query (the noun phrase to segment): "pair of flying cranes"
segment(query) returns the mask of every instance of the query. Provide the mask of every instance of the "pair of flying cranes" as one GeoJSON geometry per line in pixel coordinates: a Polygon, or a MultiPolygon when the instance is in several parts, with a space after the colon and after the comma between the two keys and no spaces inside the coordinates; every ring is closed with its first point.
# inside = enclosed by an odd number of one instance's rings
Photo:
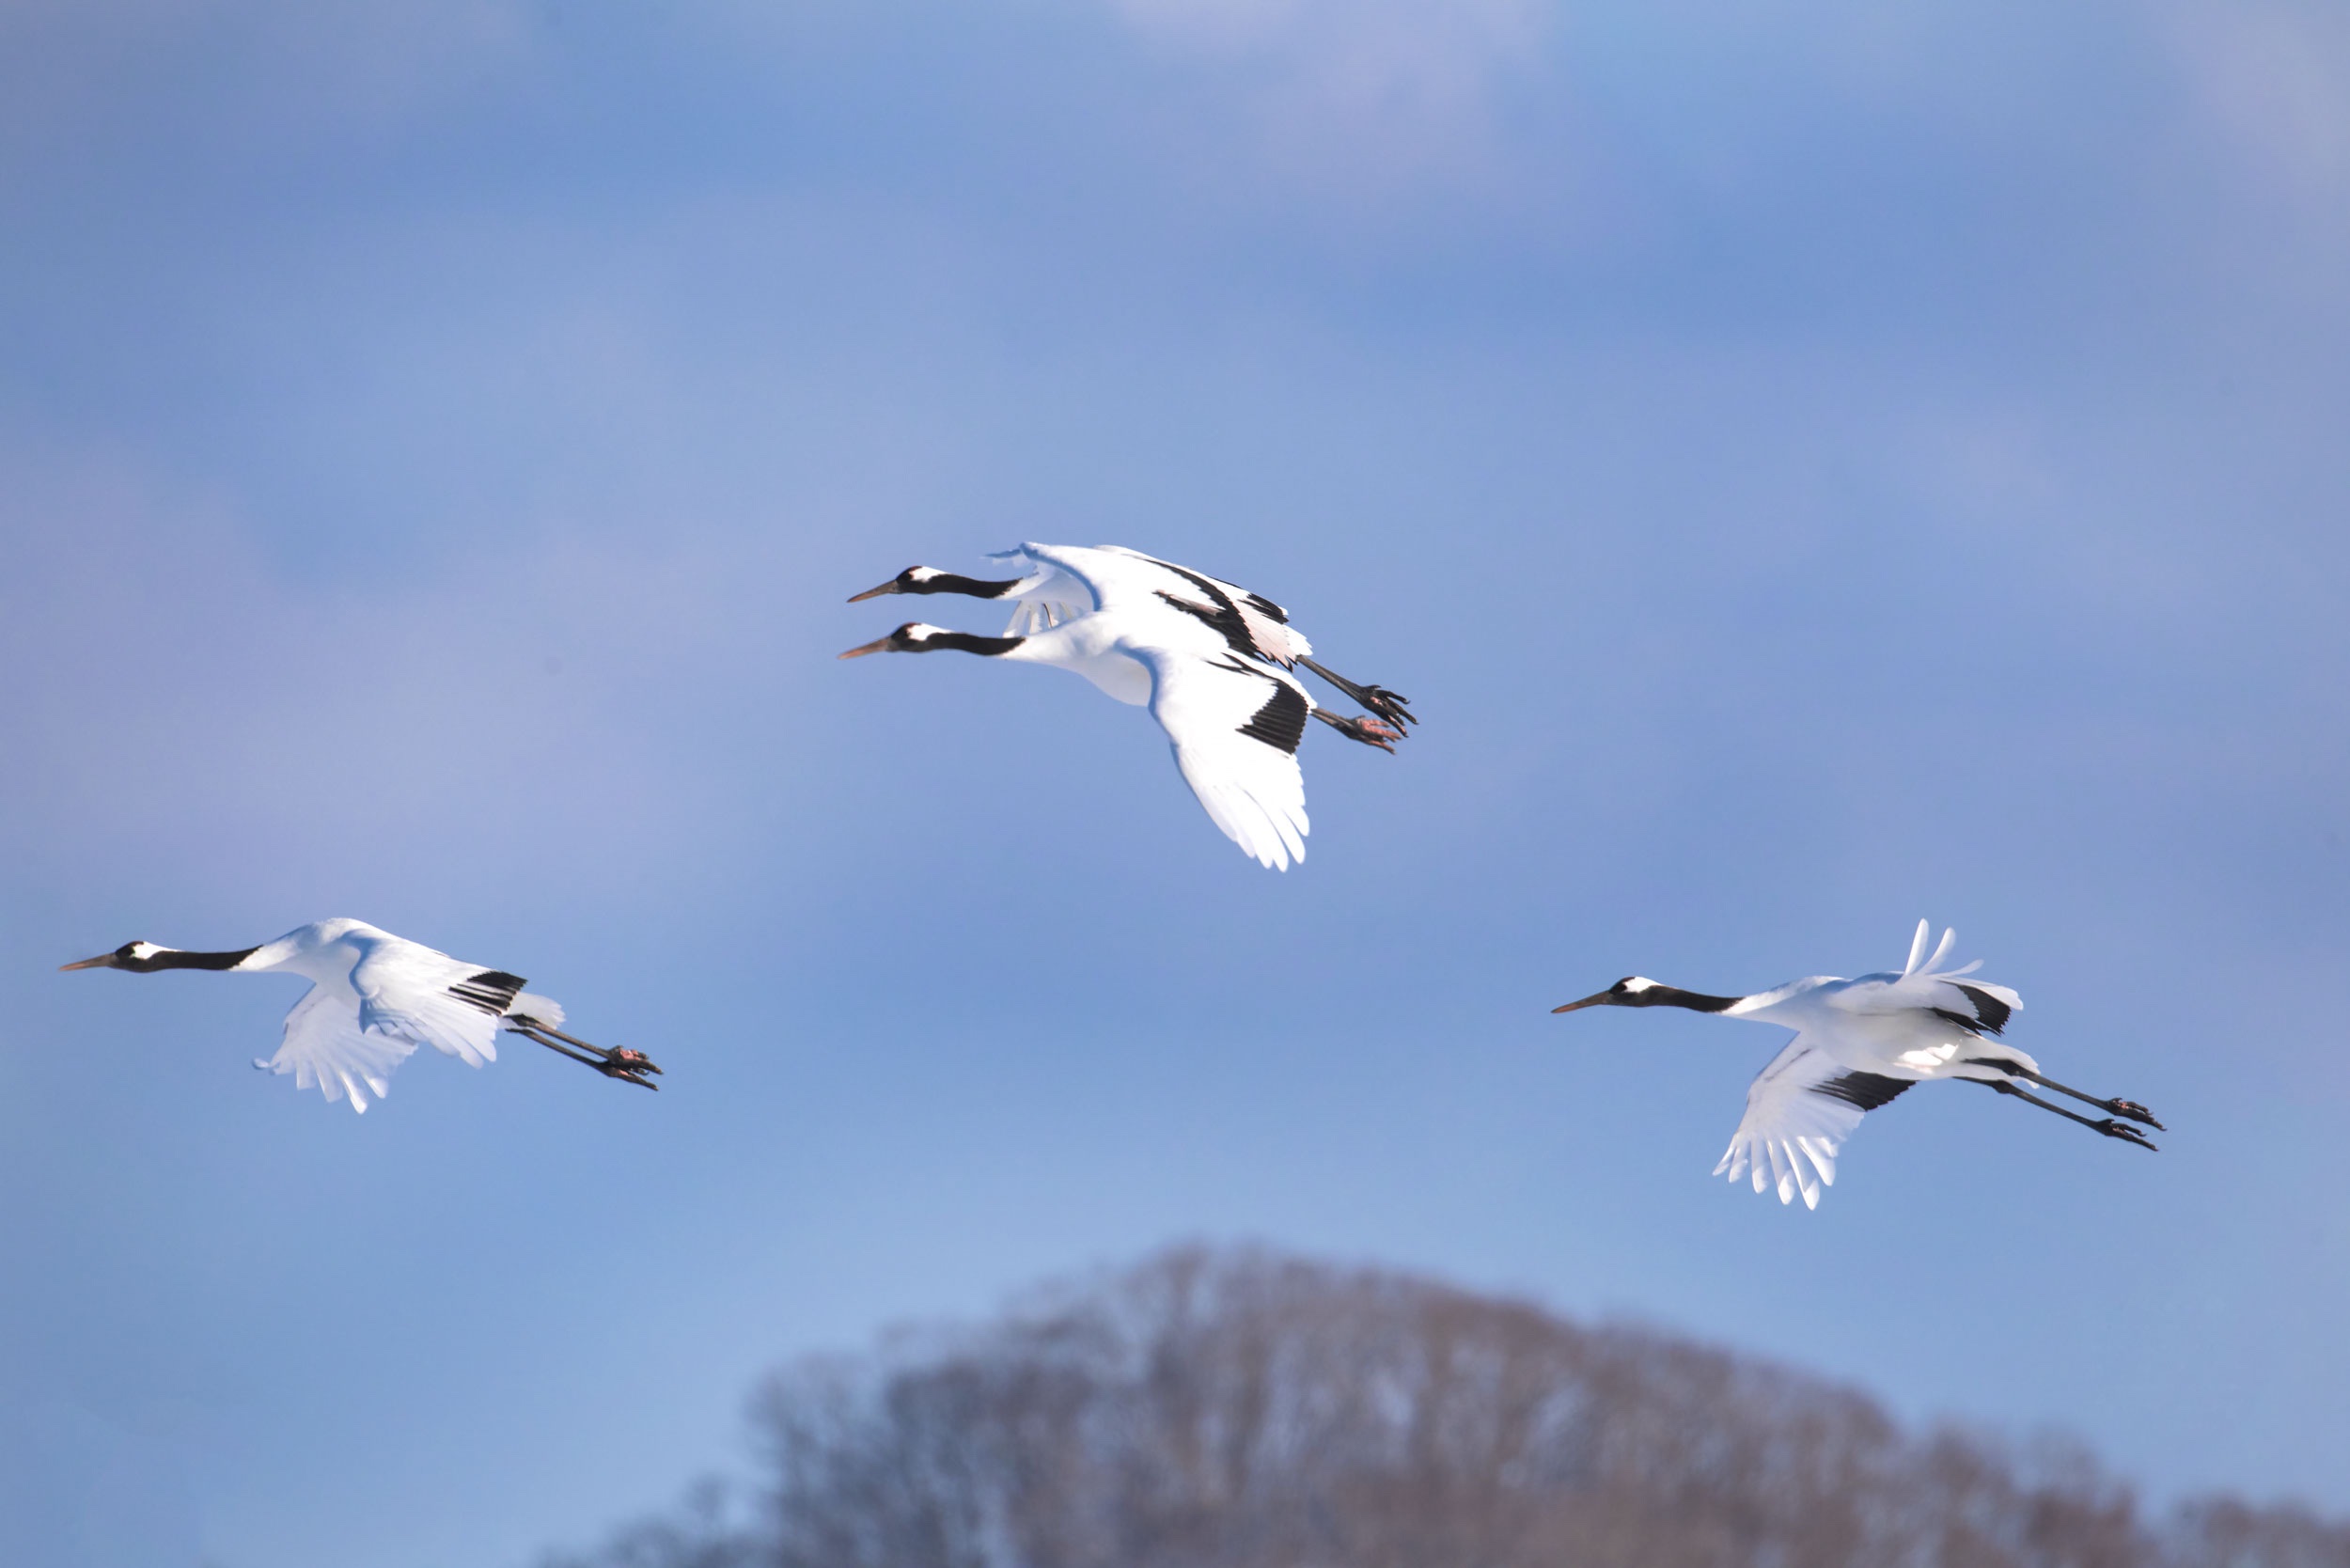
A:
{"type": "MultiPolygon", "coordinates": [[[[916,566],[849,602],[896,594],[964,596],[1013,604],[1005,635],[985,637],[915,621],[839,656],[948,651],[1072,669],[1120,702],[1148,707],[1170,741],[1177,767],[1216,826],[1261,865],[1279,870],[1303,858],[1308,824],[1297,750],[1311,718],[1359,743],[1391,752],[1414,719],[1401,696],[1325,669],[1277,604],[1236,586],[1124,548],[1027,545],[994,557],[1017,575],[984,580],[916,566]],[[1312,672],[1366,711],[1343,717],[1317,704],[1295,671],[1312,672]]],[[[1696,994],[1636,976],[1553,1011],[1662,1006],[1778,1025],[1797,1033],[1750,1084],[1745,1115],[1715,1173],[1815,1207],[1842,1144],[1865,1114],[1924,1080],[1977,1082],[2122,1141],[2153,1150],[2141,1127],[2162,1128],[2142,1105],[2085,1094],[2043,1075],[2034,1058],[1998,1038],[2022,1000],[2011,988],[1968,978],[1980,964],[1944,968],[1956,936],[1947,929],[1929,956],[1930,924],[1920,920],[1904,968],[1855,978],[1810,977],[1744,996],[1696,994]],[[2105,1113],[2087,1117],[2031,1091],[2036,1087],[2105,1113]]],[[[660,1070],[640,1051],[597,1046],[563,1031],[564,1011],[512,974],[466,963],[354,919],[318,921],[252,949],[218,952],[180,951],[141,940],[64,967],[296,974],[313,983],[288,1015],[278,1053],[254,1063],[362,1111],[387,1093],[389,1074],[421,1044],[478,1066],[494,1059],[500,1031],[533,1041],[619,1081],[651,1089],[660,1070]]]]}

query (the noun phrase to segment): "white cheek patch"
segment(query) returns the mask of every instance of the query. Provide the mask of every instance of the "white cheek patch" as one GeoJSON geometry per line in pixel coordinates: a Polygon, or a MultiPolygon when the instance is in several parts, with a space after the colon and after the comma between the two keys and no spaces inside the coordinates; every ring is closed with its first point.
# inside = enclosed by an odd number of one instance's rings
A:
{"type": "Polygon", "coordinates": [[[132,945],[132,954],[134,959],[143,961],[164,950],[160,946],[150,942],[139,941],[132,945]]]}
{"type": "Polygon", "coordinates": [[[1629,993],[1640,993],[1654,987],[1658,983],[1645,978],[1637,976],[1629,978],[1622,982],[1622,989],[1629,993]]]}
{"type": "Polygon", "coordinates": [[[916,582],[926,582],[944,573],[938,570],[926,567],[916,567],[909,570],[906,574],[910,580],[916,582]]]}

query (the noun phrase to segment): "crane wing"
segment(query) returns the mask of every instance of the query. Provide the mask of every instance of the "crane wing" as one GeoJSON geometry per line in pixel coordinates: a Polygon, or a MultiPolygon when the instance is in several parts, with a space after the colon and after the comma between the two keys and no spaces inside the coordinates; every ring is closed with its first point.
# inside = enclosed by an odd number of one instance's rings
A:
{"type": "Polygon", "coordinates": [[[1102,552],[1124,556],[1145,562],[1183,578],[1212,601],[1218,594],[1237,618],[1246,638],[1258,654],[1288,664],[1312,653],[1311,644],[1289,623],[1288,614],[1282,606],[1256,592],[1209,575],[1120,546],[1102,546],[1102,552]]]}
{"type": "Polygon", "coordinates": [[[1157,563],[1121,551],[1076,546],[1057,546],[1031,541],[990,558],[1027,564],[1039,586],[1031,591],[1025,584],[1013,593],[1044,592],[1057,575],[1082,590],[1089,609],[1104,610],[1147,602],[1152,589],[1176,585],[1157,563]]]}
{"type": "MultiPolygon", "coordinates": [[[[1079,547],[1028,543],[993,558],[1024,561],[1042,572],[1056,572],[1085,588],[1093,609],[1120,611],[1170,605],[1215,631],[1237,653],[1289,663],[1312,653],[1309,642],[1287,624],[1287,611],[1261,594],[1121,546],[1079,547]]],[[[1057,591],[1047,575],[1033,591],[1042,597],[1057,591]]],[[[1014,595],[1031,591],[1024,585],[1014,595]]]]}
{"type": "Polygon", "coordinates": [[[1799,1190],[1808,1208],[1816,1208],[1821,1188],[1833,1184],[1837,1152],[1866,1113],[1904,1091],[1913,1081],[1851,1071],[1810,1045],[1798,1035],[1758,1074],[1749,1087],[1746,1112],[1715,1172],[1734,1182],[1750,1172],[1753,1189],[1760,1194],[1774,1184],[1782,1203],[1790,1202],[1799,1190]]]}
{"type": "Polygon", "coordinates": [[[1060,566],[1033,553],[1040,547],[1025,546],[990,554],[988,558],[1024,572],[1020,583],[1003,596],[1015,604],[1005,635],[1031,635],[1101,607],[1089,583],[1060,566]]]}
{"type": "Polygon", "coordinates": [[[503,1014],[513,1006],[525,982],[520,977],[466,964],[416,943],[394,938],[372,944],[352,969],[351,983],[358,994],[360,1025],[369,1031],[394,1035],[458,1058],[477,1068],[495,1058],[495,1037],[503,1014]]]}
{"type": "Polygon", "coordinates": [[[2022,1009],[2021,996],[2011,988],[1986,981],[1966,979],[1981,966],[1980,960],[1949,971],[1938,967],[1955,945],[1955,930],[1946,929],[1938,945],[1927,955],[1930,922],[1919,921],[1904,971],[1869,974],[1821,994],[1825,1004],[1854,1014],[1885,1014],[1914,1011],[1929,1012],[1974,1035],[1999,1034],[2013,1012],[2022,1009]]]}
{"type": "Polygon", "coordinates": [[[1304,859],[1308,824],[1302,777],[1295,753],[1313,705],[1299,682],[1277,667],[1219,651],[1212,655],[1180,649],[1135,647],[1132,651],[1152,674],[1152,712],[1170,739],[1177,766],[1214,822],[1249,855],[1272,870],[1304,859]]]}
{"type": "Polygon", "coordinates": [[[560,1027],[565,1013],[553,1000],[523,992],[523,978],[468,964],[415,942],[352,922],[341,939],[358,951],[346,983],[339,979],[316,983],[288,1014],[279,1052],[255,1066],[296,1076],[297,1088],[318,1087],[330,1102],[349,1096],[356,1112],[387,1096],[389,1074],[419,1046],[429,1044],[477,1068],[496,1058],[495,1037],[508,1015],[526,1015],[540,1023],[560,1027]]]}
{"type": "Polygon", "coordinates": [[[414,1041],[362,1027],[358,1000],[337,984],[314,984],[288,1013],[280,1047],[272,1058],[255,1060],[255,1067],[280,1074],[294,1074],[298,1090],[317,1087],[330,1103],[348,1096],[355,1112],[365,1113],[371,1094],[378,1100],[387,1096],[389,1074],[416,1049],[414,1041]]]}

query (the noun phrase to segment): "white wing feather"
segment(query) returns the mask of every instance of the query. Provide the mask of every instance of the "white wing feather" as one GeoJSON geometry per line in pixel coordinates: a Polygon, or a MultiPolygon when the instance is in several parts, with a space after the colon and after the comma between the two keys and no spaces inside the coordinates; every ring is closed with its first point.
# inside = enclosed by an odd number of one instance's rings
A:
{"type": "Polygon", "coordinates": [[[506,1013],[519,1013],[559,1027],[564,1010],[550,998],[521,992],[493,1012],[451,991],[490,971],[369,927],[343,938],[360,953],[346,981],[336,978],[317,982],[288,1014],[279,1051],[255,1066],[296,1077],[297,1089],[319,1088],[329,1103],[348,1096],[357,1113],[388,1095],[388,1077],[418,1046],[428,1044],[478,1069],[496,1058],[495,1040],[506,1013]]]}
{"type": "Polygon", "coordinates": [[[1866,1113],[1861,1105],[1819,1090],[1849,1071],[1797,1037],[1760,1073],[1749,1087],[1746,1113],[1714,1173],[1736,1181],[1751,1172],[1752,1188],[1759,1193],[1775,1188],[1783,1204],[1800,1192],[1808,1208],[1816,1208],[1822,1187],[1833,1184],[1838,1151],[1866,1113]]]}
{"type": "Polygon", "coordinates": [[[1255,860],[1279,870],[1304,858],[1308,823],[1301,770],[1293,752],[1243,732],[1283,687],[1311,709],[1302,684],[1273,666],[1259,667],[1232,663],[1220,646],[1214,660],[1183,650],[1136,648],[1134,651],[1153,675],[1151,711],[1169,738],[1178,768],[1214,823],[1255,860]]]}
{"type": "Polygon", "coordinates": [[[519,994],[506,1011],[506,1017],[530,1020],[548,1027],[559,1028],[566,1019],[565,1010],[551,998],[525,992],[519,994]]]}
{"type": "Polygon", "coordinates": [[[288,1012],[280,1047],[272,1058],[255,1060],[255,1067],[281,1074],[293,1074],[298,1089],[318,1088],[330,1103],[349,1096],[354,1112],[365,1113],[371,1094],[378,1100],[388,1095],[388,1076],[416,1049],[415,1042],[362,1028],[357,999],[338,985],[316,984],[288,1012]]]}
{"type": "Polygon", "coordinates": [[[1285,619],[1286,613],[1249,589],[1188,568],[1179,566],[1122,546],[1101,546],[1101,553],[1126,557],[1163,570],[1182,579],[1196,578],[1213,585],[1231,603],[1260,651],[1287,665],[1313,653],[1309,641],[1285,619]],[[1261,604],[1278,613],[1270,615],[1258,607],[1261,604]]]}
{"type": "MultiPolygon", "coordinates": [[[[1304,708],[1291,711],[1299,729],[1314,705],[1302,685],[1278,666],[1235,655],[1219,632],[1158,597],[1165,592],[1199,603],[1203,592],[1180,568],[1121,547],[1060,546],[1031,542],[991,558],[1029,567],[1032,574],[1013,592],[1042,604],[1080,602],[1088,612],[1117,615],[1133,631],[1119,637],[1119,651],[1151,671],[1150,707],[1171,742],[1178,768],[1217,827],[1261,865],[1279,870],[1303,858],[1308,825],[1293,734],[1285,747],[1244,732],[1285,687],[1304,708]]],[[[1249,606],[1243,611],[1253,634],[1270,639],[1283,628],[1249,606]]],[[[1245,605],[1248,592],[1209,578],[1238,605],[1245,605]]],[[[1015,628],[1045,612],[1025,604],[1015,617],[1015,628]]],[[[1291,644],[1300,653],[1308,646],[1292,634],[1291,644]]]]}
{"type": "Polygon", "coordinates": [[[362,1027],[371,1031],[400,1036],[456,1057],[477,1068],[496,1058],[494,1042],[502,1011],[488,1011],[451,994],[451,990],[483,970],[417,944],[397,939],[373,946],[353,967],[350,981],[360,996],[359,1017],[362,1027]]]}
{"type": "Polygon", "coordinates": [[[1062,546],[1030,542],[989,558],[1029,568],[1030,575],[1006,596],[1024,601],[1014,613],[1010,635],[1030,635],[1050,625],[1048,606],[1061,609],[1063,620],[1075,613],[1142,607],[1162,590],[1204,604],[1200,583],[1210,584],[1230,603],[1260,652],[1287,664],[1312,654],[1311,645],[1300,632],[1257,606],[1272,604],[1249,589],[1122,546],[1062,546]]]}
{"type": "Polygon", "coordinates": [[[989,554],[988,558],[1024,572],[1020,583],[1003,597],[1013,601],[1013,610],[1004,635],[1031,635],[1099,609],[1099,604],[1089,585],[1082,578],[1024,548],[989,554]]]}
{"type": "MultiPolygon", "coordinates": [[[[1955,988],[1958,981],[1974,974],[1982,965],[1980,959],[1948,971],[1939,967],[1955,944],[1955,931],[1948,928],[1929,958],[1925,956],[1930,922],[1920,921],[1904,971],[1873,973],[1822,990],[1822,1002],[1848,1013],[1879,1014],[1940,1008],[1975,1014],[1976,1002],[1955,988]]],[[[1966,979],[1966,987],[1994,996],[2013,1011],[2023,1011],[2021,996],[2011,988],[1992,982],[1966,979]]]]}
{"type": "Polygon", "coordinates": [[[1926,949],[1931,929],[1929,920],[1920,919],[1915,933],[1908,956],[1901,972],[1904,975],[1915,973],[1919,967],[1926,949]]]}

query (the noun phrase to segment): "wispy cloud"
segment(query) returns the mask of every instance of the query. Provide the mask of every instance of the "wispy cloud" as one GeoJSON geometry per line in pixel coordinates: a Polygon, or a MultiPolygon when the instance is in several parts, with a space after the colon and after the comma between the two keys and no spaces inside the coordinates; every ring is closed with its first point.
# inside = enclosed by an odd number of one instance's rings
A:
{"type": "Polygon", "coordinates": [[[2290,0],[2236,0],[2227,4],[2183,7],[2176,13],[2172,34],[2180,65],[2203,105],[2267,179],[2310,203],[2338,208],[2350,190],[2350,11],[2332,4],[2299,4],[2290,0]]]}
{"type": "Polygon", "coordinates": [[[304,5],[298,0],[14,0],[0,8],[0,152],[24,157],[77,149],[86,139],[126,134],[151,145],[163,121],[176,139],[206,141],[251,123],[377,129],[407,122],[526,59],[534,31],[533,9],[522,0],[416,0],[412,4],[304,5]],[[184,112],[190,92],[202,94],[205,114],[184,112]]]}
{"type": "Polygon", "coordinates": [[[1215,71],[1259,154],[1277,172],[1348,195],[1376,196],[1419,185],[1488,177],[1499,146],[1497,119],[1510,77],[1535,65],[1550,34],[1550,7],[1538,0],[1107,0],[1115,14],[1140,38],[1172,56],[1215,71]]]}
{"type": "MultiPolygon", "coordinates": [[[[133,458],[93,449],[10,465],[28,480],[0,502],[8,581],[0,589],[0,657],[17,675],[0,707],[8,745],[0,786],[17,805],[8,838],[33,862],[70,840],[129,849],[152,879],[189,873],[299,896],[321,867],[329,878],[371,883],[404,865],[450,892],[634,877],[666,861],[699,860],[726,832],[710,781],[751,771],[710,764],[704,741],[729,747],[737,728],[711,723],[717,698],[772,704],[759,581],[776,569],[759,547],[733,541],[513,539],[468,551],[464,572],[350,573],[324,591],[273,560],[229,500],[156,476],[133,458]]],[[[790,763],[773,756],[756,769],[762,796],[789,787],[790,763]]]]}

